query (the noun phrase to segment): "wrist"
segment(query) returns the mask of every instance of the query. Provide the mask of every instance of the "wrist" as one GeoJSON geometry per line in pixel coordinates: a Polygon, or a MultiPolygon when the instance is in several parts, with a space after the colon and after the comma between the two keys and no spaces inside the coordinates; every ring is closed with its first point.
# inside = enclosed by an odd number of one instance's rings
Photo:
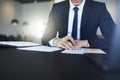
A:
{"type": "Polygon", "coordinates": [[[59,43],[60,38],[56,38],[53,40],[53,44],[56,45],[57,45],[58,41],[59,43]]]}

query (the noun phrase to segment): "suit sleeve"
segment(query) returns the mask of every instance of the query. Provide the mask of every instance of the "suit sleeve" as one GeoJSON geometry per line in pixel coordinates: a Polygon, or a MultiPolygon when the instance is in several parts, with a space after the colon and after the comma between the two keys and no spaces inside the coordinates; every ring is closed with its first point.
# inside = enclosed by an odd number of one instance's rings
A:
{"type": "Polygon", "coordinates": [[[52,8],[52,9],[49,15],[49,17],[46,28],[45,29],[43,36],[41,40],[42,44],[44,45],[48,45],[49,47],[49,41],[54,38],[56,37],[57,32],[57,28],[55,20],[54,8],[54,4],[52,8]]]}
{"type": "Polygon", "coordinates": [[[99,12],[101,12],[99,18],[99,26],[103,36],[105,37],[103,38],[99,38],[96,36],[95,38],[88,40],[91,47],[94,48],[98,48],[108,51],[110,48],[111,42],[113,38],[114,31],[115,27],[115,24],[110,14],[107,10],[105,5],[104,3],[101,7],[101,11],[99,12]]]}

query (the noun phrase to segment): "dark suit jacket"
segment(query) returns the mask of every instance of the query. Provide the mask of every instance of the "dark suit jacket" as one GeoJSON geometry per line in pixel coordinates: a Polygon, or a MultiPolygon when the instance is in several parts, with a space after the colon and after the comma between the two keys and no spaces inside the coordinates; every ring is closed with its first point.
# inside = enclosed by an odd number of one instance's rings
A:
{"type": "MultiPolygon", "coordinates": [[[[113,20],[112,20],[111,16],[107,10],[105,4],[100,2],[90,0],[86,0],[85,5],[83,9],[82,19],[81,23],[81,27],[80,31],[81,36],[81,40],[88,40],[88,41],[90,45],[90,47],[95,48],[105,49],[109,49],[110,43],[114,28],[115,25],[113,20]],[[104,37],[104,39],[99,39],[96,35],[96,33],[99,26],[104,37]]],[[[70,5],[69,4],[69,0],[67,0],[65,1],[60,3],[54,4],[50,13],[50,14],[47,26],[44,33],[42,40],[42,44],[45,45],[49,45],[48,43],[52,38],[56,37],[57,30],[59,33],[59,37],[61,38],[67,35],[68,21],[69,9],[70,5]]]]}

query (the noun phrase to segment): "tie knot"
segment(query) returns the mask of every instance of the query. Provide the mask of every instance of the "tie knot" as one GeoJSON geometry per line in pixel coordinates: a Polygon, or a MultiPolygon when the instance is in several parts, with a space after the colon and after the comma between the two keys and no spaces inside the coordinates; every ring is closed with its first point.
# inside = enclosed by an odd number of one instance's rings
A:
{"type": "Polygon", "coordinates": [[[75,12],[78,11],[78,7],[75,7],[73,8],[75,12]]]}

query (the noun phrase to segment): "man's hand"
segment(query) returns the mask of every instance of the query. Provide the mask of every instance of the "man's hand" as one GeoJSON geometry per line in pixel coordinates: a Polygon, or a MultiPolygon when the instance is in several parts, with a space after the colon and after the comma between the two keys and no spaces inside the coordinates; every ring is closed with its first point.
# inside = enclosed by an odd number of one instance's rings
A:
{"type": "Polygon", "coordinates": [[[71,50],[75,49],[74,45],[75,47],[75,41],[72,37],[68,36],[66,36],[62,38],[56,38],[53,42],[56,46],[61,48],[71,50]]]}
{"type": "Polygon", "coordinates": [[[53,44],[57,46],[58,47],[69,50],[73,50],[77,48],[85,47],[89,47],[89,44],[87,40],[82,40],[78,41],[80,40],[75,40],[71,37],[70,36],[66,36],[62,38],[56,38],[53,42],[53,44]]]}
{"type": "Polygon", "coordinates": [[[89,47],[89,44],[87,40],[82,40],[78,41],[80,40],[75,40],[75,46],[73,47],[78,48],[85,47],[89,47]]]}

